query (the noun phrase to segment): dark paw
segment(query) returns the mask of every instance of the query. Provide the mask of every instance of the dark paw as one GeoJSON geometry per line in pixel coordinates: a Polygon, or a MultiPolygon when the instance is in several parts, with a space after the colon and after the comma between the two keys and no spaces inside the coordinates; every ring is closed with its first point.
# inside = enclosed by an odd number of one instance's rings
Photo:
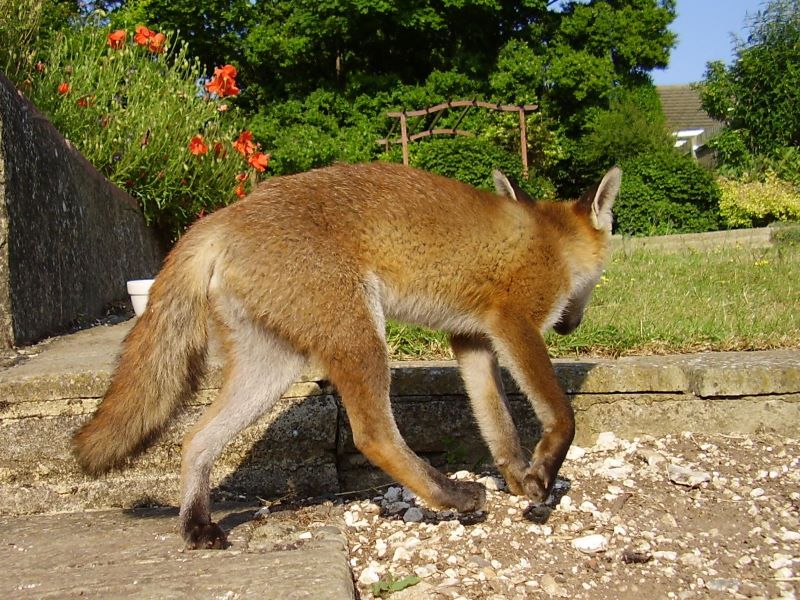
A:
{"type": "Polygon", "coordinates": [[[226,535],[222,529],[215,523],[201,525],[194,525],[184,533],[184,537],[187,549],[224,549],[229,546],[226,535]]]}
{"type": "Polygon", "coordinates": [[[553,484],[555,480],[555,474],[550,474],[548,468],[543,464],[534,464],[525,475],[522,481],[522,486],[524,491],[524,495],[536,503],[544,503],[548,498],[553,484]]]}
{"type": "Polygon", "coordinates": [[[457,482],[450,495],[450,506],[461,512],[473,512],[483,508],[486,501],[486,489],[482,484],[475,482],[457,482]]]}

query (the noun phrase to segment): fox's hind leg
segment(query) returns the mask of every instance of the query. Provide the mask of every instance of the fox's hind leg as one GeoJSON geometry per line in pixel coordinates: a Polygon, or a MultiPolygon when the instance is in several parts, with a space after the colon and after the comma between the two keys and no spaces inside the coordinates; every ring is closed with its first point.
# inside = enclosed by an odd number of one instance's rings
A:
{"type": "Polygon", "coordinates": [[[496,465],[503,475],[511,492],[517,495],[526,495],[525,489],[522,484],[529,462],[520,445],[517,429],[512,419],[502,383],[500,370],[496,355],[488,338],[481,336],[451,335],[451,345],[458,361],[462,377],[477,421],[482,435],[491,452],[496,465]]]}
{"type": "Polygon", "coordinates": [[[485,490],[482,485],[471,482],[458,482],[450,479],[417,456],[408,446],[401,436],[393,416],[389,399],[390,373],[384,334],[385,323],[378,299],[367,290],[367,297],[356,298],[353,303],[336,312],[337,324],[334,330],[325,329],[317,343],[319,358],[328,370],[329,376],[340,394],[350,422],[356,447],[374,464],[433,506],[452,508],[465,512],[481,509],[485,501],[485,490]]]}
{"type": "Polygon", "coordinates": [[[262,328],[231,303],[224,303],[224,310],[220,310],[221,302],[216,305],[216,315],[226,351],[226,362],[222,387],[218,397],[184,439],[182,451],[180,528],[188,548],[224,548],[227,544],[225,533],[211,520],[210,501],[210,476],[214,462],[229,441],[270,409],[294,380],[305,363],[305,359],[283,340],[262,328]]]}

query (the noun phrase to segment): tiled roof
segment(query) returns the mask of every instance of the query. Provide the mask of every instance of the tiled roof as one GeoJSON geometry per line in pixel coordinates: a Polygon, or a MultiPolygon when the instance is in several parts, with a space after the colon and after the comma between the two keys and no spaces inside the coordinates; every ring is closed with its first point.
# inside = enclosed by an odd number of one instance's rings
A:
{"type": "Polygon", "coordinates": [[[723,124],[713,119],[702,109],[699,92],[688,85],[671,85],[669,86],[658,86],[657,88],[668,127],[673,131],[701,129],[705,130],[705,137],[712,135],[722,128],[723,124]]]}

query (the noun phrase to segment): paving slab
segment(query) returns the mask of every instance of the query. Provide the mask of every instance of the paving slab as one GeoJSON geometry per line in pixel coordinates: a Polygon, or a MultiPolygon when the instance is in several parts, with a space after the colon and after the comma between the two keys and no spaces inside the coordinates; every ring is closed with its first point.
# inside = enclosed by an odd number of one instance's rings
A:
{"type": "Polygon", "coordinates": [[[104,511],[20,517],[0,517],[0,560],[5,574],[0,580],[0,597],[19,599],[79,598],[196,599],[316,599],[349,600],[355,597],[345,536],[336,520],[305,525],[270,518],[253,520],[255,507],[228,506],[214,513],[221,525],[230,532],[231,547],[224,551],[185,551],[175,528],[176,511],[172,509],[149,509],[125,511],[104,511]]]}

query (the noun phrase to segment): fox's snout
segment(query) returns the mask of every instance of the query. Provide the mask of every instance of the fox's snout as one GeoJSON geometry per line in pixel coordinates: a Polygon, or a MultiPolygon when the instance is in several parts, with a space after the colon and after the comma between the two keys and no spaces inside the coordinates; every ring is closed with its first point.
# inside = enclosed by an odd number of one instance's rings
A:
{"type": "Polygon", "coordinates": [[[582,322],[583,315],[581,314],[576,317],[565,315],[560,318],[559,321],[554,324],[553,330],[560,335],[567,335],[575,331],[582,322]]]}

